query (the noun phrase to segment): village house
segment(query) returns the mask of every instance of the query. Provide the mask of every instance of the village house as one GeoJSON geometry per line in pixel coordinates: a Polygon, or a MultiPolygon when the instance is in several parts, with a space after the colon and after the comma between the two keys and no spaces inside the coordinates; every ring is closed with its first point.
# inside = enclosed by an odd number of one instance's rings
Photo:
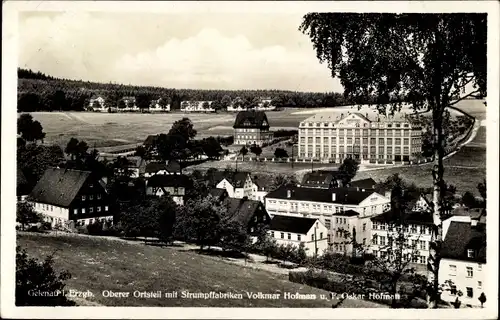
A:
{"type": "Polygon", "coordinates": [[[180,110],[184,112],[215,112],[215,109],[211,106],[213,102],[214,101],[182,101],[180,110]]]}
{"type": "Polygon", "coordinates": [[[269,185],[269,179],[264,178],[260,178],[256,176],[254,176],[252,180],[253,186],[252,185],[253,190],[252,192],[255,199],[264,203],[264,199],[267,194],[268,194],[270,190],[269,185]]]}
{"type": "Polygon", "coordinates": [[[267,194],[265,201],[266,208],[271,216],[280,215],[317,218],[324,224],[328,231],[327,238],[330,250],[344,254],[352,254],[352,238],[358,243],[368,243],[371,236],[370,229],[370,218],[383,213],[390,209],[390,199],[371,191],[350,190],[343,188],[324,189],[320,188],[309,188],[294,186],[283,186],[267,194]]]}
{"type": "Polygon", "coordinates": [[[152,100],[149,108],[149,111],[154,112],[169,112],[170,110],[170,104],[167,104],[163,106],[161,104],[162,97],[161,99],[152,100]]]}
{"type": "MultiPolygon", "coordinates": [[[[487,284],[486,251],[486,215],[483,213],[476,216],[465,215],[459,216],[453,216],[443,222],[443,240],[438,278],[440,283],[444,289],[441,295],[441,299],[448,302],[455,302],[457,298],[462,302],[462,306],[476,307],[481,306],[480,298],[482,294],[485,294],[487,284]],[[462,292],[463,296],[459,297],[458,291],[462,292]]],[[[492,296],[487,298],[491,300],[492,296]]]]}
{"type": "Polygon", "coordinates": [[[235,172],[230,171],[226,172],[217,172],[215,176],[216,184],[216,188],[226,189],[230,198],[238,198],[240,199],[246,197],[249,199],[254,200],[256,195],[252,192],[254,191],[253,184],[250,173],[246,172],[235,172]]]}
{"type": "Polygon", "coordinates": [[[278,245],[286,245],[290,244],[298,248],[302,242],[307,256],[319,256],[325,253],[328,249],[327,235],[328,231],[324,224],[317,218],[310,218],[290,216],[276,215],[271,219],[268,234],[275,239],[278,245]]]}
{"type": "Polygon", "coordinates": [[[107,110],[107,108],[105,104],[105,99],[101,96],[93,96],[89,101],[89,109],[90,107],[92,111],[96,111],[103,112],[107,110]]]}
{"type": "Polygon", "coordinates": [[[145,175],[147,165],[147,161],[139,157],[129,157],[127,158],[128,164],[128,169],[131,173],[130,177],[133,178],[137,178],[145,175]]]}
{"type": "Polygon", "coordinates": [[[162,175],[181,174],[181,166],[178,162],[174,160],[171,160],[166,163],[164,162],[151,162],[146,165],[144,175],[146,177],[150,177],[154,175],[162,175]]]}
{"type": "Polygon", "coordinates": [[[139,109],[136,104],[136,98],[132,96],[126,96],[122,98],[122,102],[123,100],[125,104],[125,108],[121,109],[118,110],[122,111],[133,111],[131,112],[139,111],[139,109]]]}
{"type": "Polygon", "coordinates": [[[234,145],[257,145],[262,146],[263,143],[268,142],[272,139],[273,133],[269,131],[270,126],[265,112],[261,111],[242,111],[238,113],[233,126],[234,132],[234,145]]]}
{"type": "Polygon", "coordinates": [[[258,233],[258,229],[260,225],[264,226],[269,225],[271,218],[267,212],[264,205],[259,201],[242,198],[244,199],[231,198],[227,197],[223,202],[223,205],[227,208],[227,212],[229,216],[229,221],[236,221],[243,225],[248,230],[246,230],[253,239],[254,242],[258,233]]]}
{"type": "Polygon", "coordinates": [[[352,181],[348,184],[348,188],[363,190],[368,190],[373,191],[375,188],[376,184],[377,184],[375,180],[371,178],[367,178],[367,179],[356,180],[352,181]]]}
{"type": "Polygon", "coordinates": [[[309,172],[305,174],[300,185],[301,187],[314,188],[319,188],[326,189],[342,187],[342,181],[340,180],[338,172],[334,171],[312,171],[314,172],[309,172]]]}
{"type": "Polygon", "coordinates": [[[229,197],[228,193],[226,189],[214,188],[212,188],[209,192],[210,195],[219,201],[222,201],[229,197]]]}
{"type": "Polygon", "coordinates": [[[406,259],[417,266],[420,272],[427,269],[419,266],[426,266],[429,254],[431,238],[431,230],[433,223],[431,208],[431,204],[424,194],[417,197],[409,204],[410,210],[402,218],[391,210],[389,210],[380,215],[375,216],[371,218],[371,238],[366,238],[369,242],[369,251],[376,257],[384,259],[387,257],[387,250],[391,244],[394,246],[398,245],[395,240],[400,232],[403,232],[405,239],[403,254],[406,259]],[[404,219],[404,225],[400,223],[401,219],[404,219]]]}
{"type": "Polygon", "coordinates": [[[57,226],[68,227],[83,224],[88,224],[93,222],[97,219],[102,220],[113,220],[113,215],[109,198],[106,190],[98,179],[88,171],[84,171],[60,168],[49,168],[45,172],[32,191],[29,198],[36,211],[41,213],[53,226],[57,226]]]}
{"type": "Polygon", "coordinates": [[[189,177],[182,175],[153,175],[147,179],[146,184],[146,194],[160,197],[161,196],[167,194],[171,196],[175,203],[179,205],[184,205],[184,197],[186,193],[186,189],[189,187],[190,183],[189,177]]]}

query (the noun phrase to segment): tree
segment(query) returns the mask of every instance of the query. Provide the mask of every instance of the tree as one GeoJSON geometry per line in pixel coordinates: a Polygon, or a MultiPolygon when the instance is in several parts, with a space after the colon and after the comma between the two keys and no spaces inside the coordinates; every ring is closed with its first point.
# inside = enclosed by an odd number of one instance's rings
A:
{"type": "Polygon", "coordinates": [[[277,158],[287,158],[289,157],[287,151],[285,149],[281,148],[276,148],[274,153],[274,157],[277,158]]]}
{"type": "Polygon", "coordinates": [[[244,157],[248,154],[248,148],[247,150],[246,146],[244,146],[240,149],[239,154],[241,154],[244,161],[244,157]]]}
{"type": "Polygon", "coordinates": [[[25,147],[17,150],[17,167],[24,172],[28,181],[32,181],[35,182],[39,180],[47,168],[59,166],[57,165],[64,160],[64,154],[61,148],[56,145],[47,146],[41,145],[28,145],[25,147]]]}
{"type": "Polygon", "coordinates": [[[477,202],[474,196],[471,192],[467,191],[463,194],[461,201],[462,204],[468,208],[476,208],[477,206],[477,202]]]}
{"type": "Polygon", "coordinates": [[[246,229],[240,222],[234,221],[230,219],[232,217],[221,217],[221,221],[219,227],[219,236],[218,234],[219,241],[219,245],[223,250],[227,250],[235,252],[245,252],[248,247],[249,247],[250,239],[249,235],[246,229]]]}
{"type": "Polygon", "coordinates": [[[64,150],[65,153],[71,156],[72,159],[75,160],[78,153],[78,148],[79,140],[75,138],[72,137],[67,144],[65,149],[64,150]]]}
{"type": "Polygon", "coordinates": [[[359,168],[359,163],[355,160],[350,158],[346,158],[340,166],[338,170],[341,179],[344,186],[351,182],[351,180],[355,177],[357,172],[359,168]]]}
{"type": "Polygon", "coordinates": [[[479,297],[478,296],[478,300],[479,300],[481,304],[481,308],[483,308],[483,306],[487,299],[486,300],[486,296],[483,291],[479,297]]]}
{"type": "Polygon", "coordinates": [[[202,104],[202,108],[205,110],[209,109],[210,107],[210,102],[206,101],[205,100],[202,104]]]}
{"type": "Polygon", "coordinates": [[[123,109],[127,108],[127,104],[124,99],[119,99],[118,102],[117,106],[119,109],[123,109]]]}
{"type": "Polygon", "coordinates": [[[229,95],[224,95],[222,99],[221,100],[221,106],[222,108],[227,110],[227,108],[231,105],[232,101],[231,102],[231,97],[227,96],[229,95]]]}
{"type": "Polygon", "coordinates": [[[22,230],[25,230],[25,227],[30,224],[42,222],[44,220],[43,219],[42,215],[35,211],[33,205],[27,202],[17,202],[16,209],[16,222],[20,223],[21,225],[22,230]]]}
{"type": "Polygon", "coordinates": [[[148,153],[145,147],[141,145],[139,147],[138,145],[135,151],[135,156],[137,156],[141,158],[142,159],[147,159],[148,157],[148,153]]]}
{"type": "Polygon", "coordinates": [[[250,147],[250,152],[254,153],[257,157],[261,157],[260,156],[262,153],[262,149],[261,147],[257,145],[254,145],[250,147]]]}
{"type": "Polygon", "coordinates": [[[189,118],[185,117],[181,119],[174,122],[168,134],[168,135],[177,136],[181,137],[185,143],[195,138],[197,133],[192,122],[189,118]]]}
{"type": "Polygon", "coordinates": [[[333,77],[339,77],[344,88],[344,97],[355,100],[368,95],[374,96],[378,110],[383,114],[400,110],[403,100],[410,102],[415,110],[427,109],[432,115],[434,160],[433,177],[433,217],[435,226],[432,235],[432,247],[430,259],[431,279],[429,306],[433,308],[437,307],[438,296],[437,292],[440,246],[442,239],[442,196],[444,168],[443,161],[445,155],[443,125],[445,109],[468,97],[486,97],[486,37],[487,33],[486,14],[463,13],[457,14],[380,14],[310,13],[305,16],[299,29],[310,37],[319,60],[327,63],[333,77]],[[470,83],[474,89],[470,92],[464,92],[470,83]]]}
{"type": "Polygon", "coordinates": [[[21,135],[21,136],[25,141],[34,142],[44,139],[46,134],[43,132],[43,128],[39,121],[33,121],[31,114],[21,114],[17,121],[17,133],[21,135]]]}
{"type": "Polygon", "coordinates": [[[273,179],[271,180],[270,187],[271,190],[275,190],[283,186],[296,186],[298,182],[296,178],[293,174],[280,174],[273,176],[273,179]]]}
{"type": "Polygon", "coordinates": [[[151,104],[151,100],[149,96],[149,95],[144,94],[140,94],[136,96],[136,103],[137,107],[141,110],[148,110],[151,104]]]}
{"type": "Polygon", "coordinates": [[[77,304],[70,300],[62,293],[65,286],[64,282],[72,277],[66,270],[58,274],[53,266],[54,264],[53,255],[48,255],[42,263],[37,260],[29,257],[26,251],[17,246],[16,249],[16,283],[15,302],[16,306],[73,306],[77,304]],[[57,294],[49,296],[32,294],[35,291],[57,293],[57,294]]]}

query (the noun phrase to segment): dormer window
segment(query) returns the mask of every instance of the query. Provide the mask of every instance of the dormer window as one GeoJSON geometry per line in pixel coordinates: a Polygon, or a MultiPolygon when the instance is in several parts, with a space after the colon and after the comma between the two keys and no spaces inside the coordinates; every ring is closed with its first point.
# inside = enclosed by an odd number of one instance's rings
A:
{"type": "Polygon", "coordinates": [[[474,250],[472,249],[468,249],[467,252],[467,257],[470,258],[474,258],[474,250]]]}

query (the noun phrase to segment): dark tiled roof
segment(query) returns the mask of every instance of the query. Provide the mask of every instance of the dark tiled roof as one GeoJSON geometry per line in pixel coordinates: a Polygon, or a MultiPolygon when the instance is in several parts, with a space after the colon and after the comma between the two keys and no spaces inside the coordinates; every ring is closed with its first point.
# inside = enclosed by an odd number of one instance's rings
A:
{"type": "Polygon", "coordinates": [[[81,188],[89,177],[91,173],[88,171],[84,171],[59,168],[48,168],[45,172],[32,191],[30,195],[34,201],[42,203],[54,205],[62,207],[69,207],[70,205],[77,195],[81,188]]]}
{"type": "MultiPolygon", "coordinates": [[[[432,212],[418,211],[410,212],[405,215],[404,220],[406,224],[427,225],[433,224],[432,212]]],[[[389,210],[381,214],[371,218],[372,221],[384,222],[389,223],[395,222],[399,220],[399,217],[393,210],[389,210]]]]}
{"type": "Polygon", "coordinates": [[[351,181],[349,185],[352,188],[369,189],[373,189],[377,183],[376,182],[375,180],[371,178],[366,178],[368,179],[363,179],[359,180],[351,181]]]}
{"type": "Polygon", "coordinates": [[[268,191],[270,186],[270,182],[269,178],[259,177],[255,176],[252,178],[252,182],[257,186],[259,191],[268,191]]]}
{"type": "Polygon", "coordinates": [[[17,180],[17,186],[19,186],[23,185],[28,184],[28,181],[23,173],[21,169],[17,168],[17,172],[16,176],[17,180]]]}
{"type": "Polygon", "coordinates": [[[211,195],[219,199],[223,199],[228,196],[226,189],[216,188],[212,188],[209,193],[211,195]]]}
{"type": "Polygon", "coordinates": [[[306,173],[303,178],[302,181],[301,186],[308,187],[322,187],[327,188],[331,185],[330,184],[334,178],[334,174],[332,172],[316,171],[314,172],[306,173]]]}
{"type": "Polygon", "coordinates": [[[247,226],[255,212],[261,207],[262,210],[266,210],[260,201],[244,199],[226,198],[223,203],[228,210],[228,214],[231,216],[230,221],[236,221],[240,223],[245,226],[247,226]]]}
{"type": "Polygon", "coordinates": [[[317,219],[311,218],[299,217],[279,215],[274,215],[271,221],[270,225],[269,230],[286,232],[302,234],[306,234],[313,226],[317,219]]]}
{"type": "Polygon", "coordinates": [[[445,236],[445,238],[443,242],[441,254],[442,258],[447,258],[468,261],[473,261],[481,263],[486,263],[486,225],[480,222],[477,226],[473,226],[468,222],[462,222],[452,221],[445,236]],[[467,254],[468,249],[474,249],[474,258],[469,258],[467,254]]]}
{"type": "Polygon", "coordinates": [[[188,187],[190,183],[190,180],[188,176],[182,175],[155,175],[147,179],[147,186],[150,187],[188,187]]]}
{"type": "Polygon", "coordinates": [[[155,173],[161,170],[166,170],[167,167],[165,163],[163,162],[151,162],[146,165],[145,172],[148,173],[155,173]]]}
{"type": "Polygon", "coordinates": [[[269,128],[269,123],[265,112],[261,111],[242,111],[237,114],[233,128],[269,128]]]}
{"type": "Polygon", "coordinates": [[[225,179],[231,183],[235,188],[242,188],[244,185],[247,178],[250,174],[251,173],[245,172],[234,172],[230,171],[226,172],[220,171],[216,173],[215,174],[215,183],[217,184],[223,180],[224,179],[225,179]]]}
{"type": "Polygon", "coordinates": [[[360,214],[356,211],[351,209],[346,211],[341,211],[340,213],[336,213],[333,215],[338,216],[349,216],[347,217],[356,216],[360,214]]]}
{"type": "Polygon", "coordinates": [[[291,200],[297,200],[317,202],[333,203],[351,205],[357,205],[374,193],[371,191],[363,191],[349,190],[345,188],[338,188],[326,189],[316,188],[294,187],[289,187],[283,186],[269,193],[266,197],[268,198],[287,199],[287,191],[291,190],[291,200]],[[336,194],[335,201],[333,201],[332,194],[336,194]]]}

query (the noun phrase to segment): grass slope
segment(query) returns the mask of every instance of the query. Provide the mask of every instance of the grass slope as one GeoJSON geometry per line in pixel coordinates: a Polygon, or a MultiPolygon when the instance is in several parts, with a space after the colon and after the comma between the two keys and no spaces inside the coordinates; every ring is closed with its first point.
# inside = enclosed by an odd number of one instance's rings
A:
{"type": "MultiPolygon", "coordinates": [[[[314,288],[289,282],[285,276],[226,263],[216,258],[207,257],[191,252],[184,252],[177,248],[162,248],[105,239],[80,236],[56,236],[20,233],[17,238],[18,245],[26,249],[30,255],[41,258],[55,251],[55,264],[57,269],[67,269],[73,276],[67,283],[67,288],[84,291],[89,289],[95,296],[88,302],[109,306],[140,306],[189,307],[293,307],[330,308],[332,302],[321,300],[251,300],[246,297],[246,292],[281,293],[287,292],[304,294],[313,293],[318,296],[327,292],[314,288]],[[240,300],[167,299],[122,298],[106,298],[101,295],[102,290],[123,291],[161,291],[166,292],[187,290],[191,292],[222,292],[243,293],[244,298],[240,300]]],[[[384,307],[368,301],[345,300],[341,307],[384,307]]]]}

